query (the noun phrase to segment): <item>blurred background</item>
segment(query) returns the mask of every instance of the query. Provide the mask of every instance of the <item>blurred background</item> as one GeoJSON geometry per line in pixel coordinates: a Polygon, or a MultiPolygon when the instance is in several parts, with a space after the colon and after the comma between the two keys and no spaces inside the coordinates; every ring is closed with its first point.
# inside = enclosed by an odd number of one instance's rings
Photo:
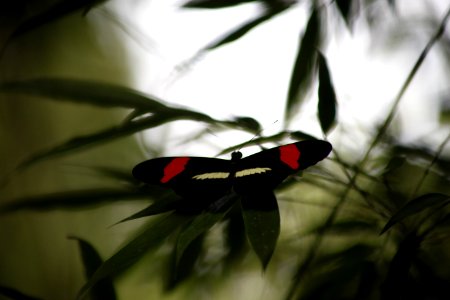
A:
{"type": "MultiPolygon", "coordinates": [[[[206,236],[183,278],[167,284],[174,237],[151,251],[115,280],[112,286],[118,299],[310,299],[442,299],[450,293],[449,220],[449,110],[450,34],[446,27],[450,2],[437,0],[365,0],[305,1],[286,0],[180,1],[145,0],[22,1],[0,3],[0,299],[74,299],[86,280],[86,264],[75,236],[92,245],[103,260],[108,259],[157,217],[148,217],[110,226],[151,204],[158,196],[138,193],[130,172],[135,164],[155,156],[186,155],[229,158],[222,150],[255,139],[253,146],[240,149],[245,156],[261,150],[258,137],[268,137],[266,148],[310,136],[331,141],[335,150],[329,158],[276,192],[281,213],[281,233],[274,256],[264,272],[241,232],[232,232],[232,219],[216,224],[206,236]],[[323,104],[325,116],[318,114],[320,75],[317,50],[326,58],[334,98],[323,104]],[[231,259],[234,247],[240,248],[239,255],[231,259]],[[390,230],[378,235],[389,220],[390,230]],[[173,109],[162,110],[158,103],[173,109]]],[[[101,293],[91,299],[114,299],[101,293]]]]}

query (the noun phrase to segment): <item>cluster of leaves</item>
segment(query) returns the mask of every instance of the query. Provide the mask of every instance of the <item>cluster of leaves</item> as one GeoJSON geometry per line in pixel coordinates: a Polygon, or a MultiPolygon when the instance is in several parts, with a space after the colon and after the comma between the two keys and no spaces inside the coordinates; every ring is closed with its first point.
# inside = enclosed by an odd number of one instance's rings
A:
{"type": "MultiPolygon", "coordinates": [[[[343,170],[310,182],[331,192],[330,198],[337,199],[329,214],[320,226],[311,231],[313,239],[299,263],[295,266],[291,284],[287,289],[287,299],[442,299],[449,294],[450,276],[445,268],[450,262],[448,255],[448,228],[450,220],[448,182],[448,160],[442,157],[442,152],[449,139],[444,140],[436,151],[397,144],[391,140],[383,139],[402,96],[431,47],[442,34],[448,13],[438,31],[424,50],[401,90],[390,113],[374,138],[360,162],[348,163],[340,159],[339,150],[334,151],[334,163],[343,170]],[[388,155],[377,163],[385,167],[369,172],[368,161],[377,162],[371,154],[375,147],[385,148],[388,155]],[[322,249],[326,241],[335,236],[345,236],[345,244],[335,249],[322,249]],[[344,205],[351,200],[353,205],[368,213],[346,213],[344,205]],[[417,184],[399,184],[401,177],[410,183],[417,176],[417,184]],[[442,261],[436,262],[436,255],[442,261]]],[[[79,298],[98,292],[97,299],[114,299],[114,292],[109,280],[134,264],[145,254],[165,242],[168,236],[176,234],[167,286],[169,290],[195,274],[195,265],[204,254],[205,240],[211,227],[220,221],[225,223],[224,233],[228,250],[222,261],[228,265],[243,253],[246,246],[244,231],[265,268],[273,253],[278,236],[278,208],[249,215],[237,205],[233,194],[229,195],[201,213],[186,214],[173,211],[178,198],[167,191],[138,184],[127,172],[100,168],[99,172],[128,183],[121,188],[89,190],[45,195],[16,199],[6,206],[1,207],[2,213],[26,209],[72,208],[127,199],[155,199],[151,205],[122,221],[166,213],[147,225],[138,235],[105,262],[101,262],[90,245],[79,239],[89,280],[80,292],[79,298]]],[[[133,109],[132,113],[116,126],[84,136],[74,137],[64,143],[35,154],[18,166],[19,170],[58,155],[71,154],[78,150],[179,120],[190,120],[204,123],[215,129],[237,129],[255,133],[260,133],[260,124],[251,117],[238,117],[232,120],[216,120],[201,112],[169,105],[160,99],[119,86],[97,82],[62,79],[43,78],[31,80],[0,83],[0,93],[17,93],[58,100],[71,101],[105,107],[119,107],[133,109]]],[[[300,44],[291,79],[286,108],[286,122],[292,118],[313,84],[318,72],[318,119],[325,134],[329,133],[336,122],[336,97],[325,57],[319,51],[322,39],[323,7],[313,6],[304,31],[300,36],[300,44]]],[[[252,29],[293,6],[295,2],[271,0],[253,0],[266,8],[261,16],[239,27],[220,39],[206,46],[201,52],[210,51],[243,36],[252,29]]],[[[70,1],[62,1],[55,7],[26,21],[12,36],[17,36],[75,10],[93,6],[80,1],[80,6],[66,6],[70,1]]],[[[306,133],[286,130],[272,136],[261,136],[249,142],[225,149],[231,151],[250,145],[281,141],[288,136],[295,139],[310,138],[306,133]]],[[[239,4],[250,1],[224,1],[197,0],[186,2],[185,7],[215,9],[239,4]]],[[[336,1],[336,7],[350,28],[352,18],[352,6],[356,1],[336,1]]],[[[34,299],[8,287],[1,287],[0,293],[14,299],[34,299]]],[[[293,180],[282,185],[281,189],[290,186],[293,180]]],[[[292,255],[299,256],[297,248],[292,255]]]]}

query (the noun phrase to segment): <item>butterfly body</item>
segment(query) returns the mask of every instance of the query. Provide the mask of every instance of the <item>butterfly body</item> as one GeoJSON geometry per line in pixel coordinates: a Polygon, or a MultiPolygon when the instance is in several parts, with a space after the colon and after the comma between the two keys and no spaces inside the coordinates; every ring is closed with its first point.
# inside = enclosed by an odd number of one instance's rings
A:
{"type": "Polygon", "coordinates": [[[169,187],[182,197],[196,201],[213,201],[223,196],[232,190],[240,195],[260,194],[271,191],[290,175],[294,174],[324,159],[330,152],[332,148],[331,144],[325,141],[317,140],[309,140],[285,145],[262,151],[244,158],[240,152],[233,152],[231,160],[200,157],[167,157],[151,159],[138,164],[132,171],[135,178],[146,183],[169,187]]]}

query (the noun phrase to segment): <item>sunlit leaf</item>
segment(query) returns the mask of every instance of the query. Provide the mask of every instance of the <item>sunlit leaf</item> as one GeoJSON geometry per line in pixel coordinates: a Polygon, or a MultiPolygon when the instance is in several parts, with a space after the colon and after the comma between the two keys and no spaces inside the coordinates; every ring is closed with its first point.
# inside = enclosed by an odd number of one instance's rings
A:
{"type": "Polygon", "coordinates": [[[392,216],[383,229],[380,234],[382,234],[392,227],[392,226],[406,218],[412,215],[419,213],[428,208],[435,207],[439,207],[439,209],[446,205],[450,204],[450,196],[442,194],[436,193],[429,193],[421,196],[410,201],[402,208],[392,216]]]}
{"type": "Polygon", "coordinates": [[[27,295],[20,291],[16,289],[4,286],[0,286],[0,294],[8,298],[6,299],[17,300],[43,300],[40,298],[38,298],[27,295]]]}
{"type": "Polygon", "coordinates": [[[103,204],[106,203],[121,201],[132,199],[142,199],[145,195],[142,191],[134,190],[116,189],[89,189],[78,191],[72,191],[53,193],[35,196],[31,196],[12,200],[8,203],[0,206],[0,213],[14,212],[20,210],[39,210],[62,209],[70,209],[103,204]]]}
{"type": "Polygon", "coordinates": [[[297,113],[297,110],[303,100],[310,90],[313,80],[316,68],[316,57],[317,49],[319,48],[321,39],[321,26],[320,13],[315,7],[312,11],[306,26],[305,33],[301,36],[298,53],[294,64],[288,91],[287,102],[285,113],[286,120],[288,120],[297,113]]]}
{"type": "Polygon", "coordinates": [[[319,76],[318,99],[318,115],[322,131],[326,134],[334,125],[336,121],[336,97],[333,84],[331,78],[325,57],[319,51],[318,55],[319,67],[319,76]]]}
{"type": "Polygon", "coordinates": [[[53,100],[64,101],[70,101],[78,103],[85,103],[97,106],[133,108],[141,111],[150,112],[159,112],[164,110],[166,106],[162,100],[153,96],[147,95],[132,89],[117,85],[103,82],[73,79],[47,78],[29,79],[28,80],[5,82],[0,84],[0,93],[15,93],[43,97],[53,100]]]}
{"type": "Polygon", "coordinates": [[[93,275],[81,289],[77,297],[78,300],[83,299],[87,296],[90,290],[101,280],[108,277],[113,277],[124,271],[133,265],[152,249],[154,249],[160,245],[179,227],[190,220],[193,217],[174,214],[172,214],[150,224],[136,237],[103,263],[96,271],[93,275]]]}
{"type": "MultiPolygon", "coordinates": [[[[103,262],[100,256],[96,250],[91,244],[84,240],[77,237],[72,236],[68,238],[75,239],[78,243],[80,251],[85,273],[86,278],[90,278],[103,262]]],[[[106,277],[91,289],[90,293],[90,299],[94,300],[98,300],[107,299],[113,300],[117,299],[116,294],[113,283],[111,278],[106,277]]]]}
{"type": "Polygon", "coordinates": [[[264,193],[262,192],[250,196],[248,195],[242,197],[242,212],[247,236],[253,249],[258,256],[264,269],[266,268],[274,252],[280,231],[280,216],[277,201],[273,192],[269,191],[264,193]]]}
{"type": "Polygon", "coordinates": [[[182,5],[182,7],[187,8],[196,8],[215,9],[227,7],[234,6],[245,3],[257,1],[261,1],[259,0],[191,0],[182,5]]]}

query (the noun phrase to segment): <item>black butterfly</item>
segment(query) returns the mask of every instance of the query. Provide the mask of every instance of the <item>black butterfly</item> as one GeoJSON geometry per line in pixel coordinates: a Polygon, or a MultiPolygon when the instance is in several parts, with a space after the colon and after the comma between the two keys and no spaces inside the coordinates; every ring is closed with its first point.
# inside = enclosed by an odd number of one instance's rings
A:
{"type": "Polygon", "coordinates": [[[290,175],[314,165],[328,156],[332,149],[332,145],[328,142],[320,140],[306,140],[265,150],[242,159],[241,151],[233,152],[231,160],[200,157],[167,157],[157,158],[145,161],[135,166],[132,172],[134,177],[142,182],[164,186],[172,189],[185,200],[185,205],[189,205],[202,208],[232,192],[245,198],[257,199],[262,198],[271,198],[266,201],[251,200],[250,204],[261,209],[270,209],[273,204],[273,190],[290,175]],[[264,207],[264,202],[269,203],[269,207],[264,207]]]}

